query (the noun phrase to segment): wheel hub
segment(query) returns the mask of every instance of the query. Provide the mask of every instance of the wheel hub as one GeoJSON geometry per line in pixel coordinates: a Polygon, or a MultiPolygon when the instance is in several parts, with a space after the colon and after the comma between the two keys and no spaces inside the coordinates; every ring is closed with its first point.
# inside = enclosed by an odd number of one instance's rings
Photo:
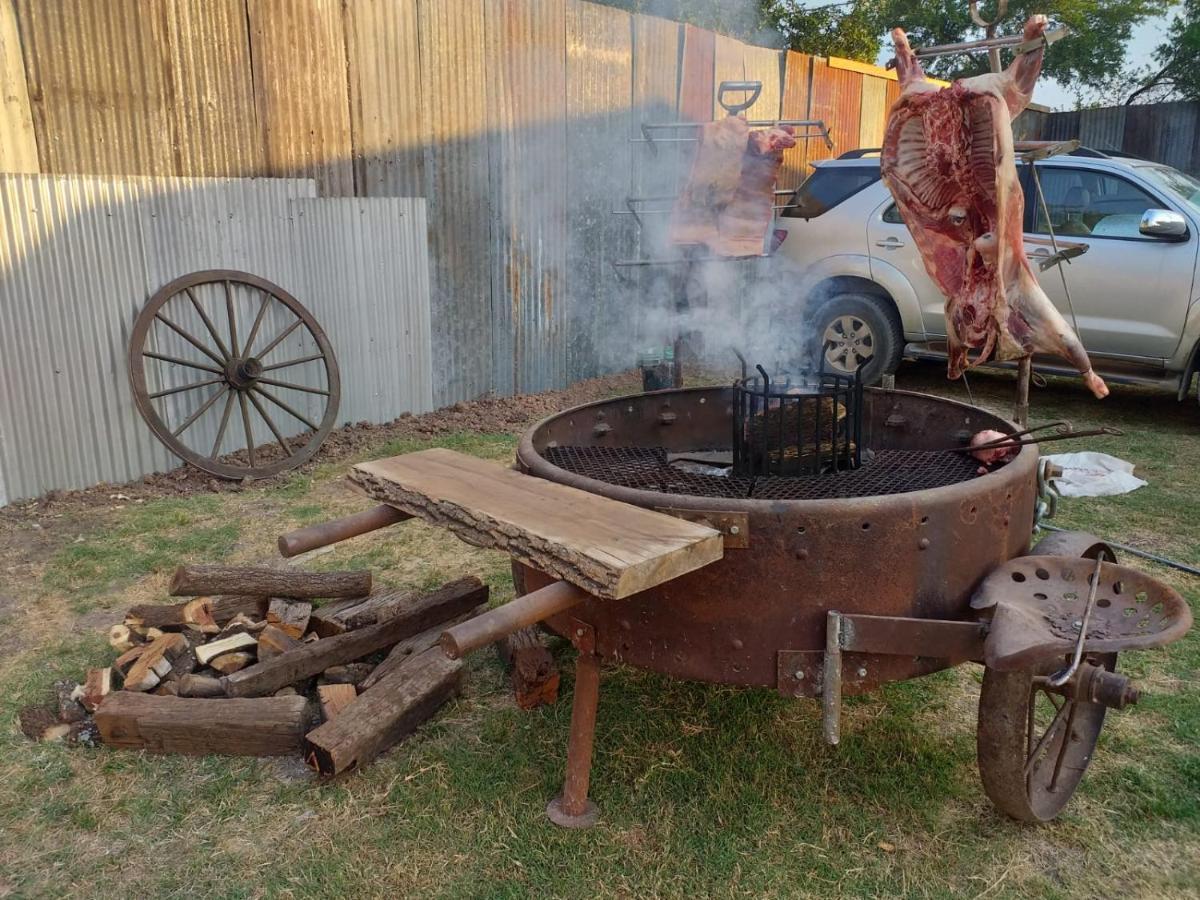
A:
{"type": "Polygon", "coordinates": [[[853,315],[841,315],[830,322],[825,330],[823,337],[825,361],[836,370],[852,374],[870,361],[874,353],[874,341],[872,331],[865,321],[853,315]]]}
{"type": "Polygon", "coordinates": [[[225,376],[228,382],[234,389],[242,391],[250,390],[263,374],[264,368],[260,360],[254,357],[232,358],[225,364],[225,376]]]}

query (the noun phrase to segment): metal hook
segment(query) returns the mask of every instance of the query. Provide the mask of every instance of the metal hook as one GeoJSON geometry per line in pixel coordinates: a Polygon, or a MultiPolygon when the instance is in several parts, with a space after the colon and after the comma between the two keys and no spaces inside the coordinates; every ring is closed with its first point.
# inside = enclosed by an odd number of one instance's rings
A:
{"type": "MultiPolygon", "coordinates": [[[[990,21],[985,20],[980,13],[978,7],[978,0],[970,0],[969,10],[972,21],[980,27],[985,29],[985,35],[987,39],[995,39],[998,24],[1003,20],[1007,13],[1008,5],[1008,0],[997,0],[996,16],[990,21]]],[[[989,66],[992,72],[997,73],[1001,71],[1001,62],[999,48],[988,48],[989,66]]]]}

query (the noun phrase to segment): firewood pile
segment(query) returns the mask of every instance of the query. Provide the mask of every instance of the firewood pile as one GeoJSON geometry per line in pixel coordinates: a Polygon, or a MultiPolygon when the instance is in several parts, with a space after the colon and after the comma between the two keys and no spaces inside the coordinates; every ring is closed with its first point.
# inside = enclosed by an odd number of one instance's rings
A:
{"type": "MultiPolygon", "coordinates": [[[[322,572],[255,567],[183,566],[175,572],[169,593],[180,602],[136,605],[109,631],[109,641],[117,655],[110,665],[89,669],[82,683],[56,682],[54,704],[24,708],[19,725],[30,738],[171,753],[271,756],[299,753],[321,775],[334,775],[362,765],[415,730],[462,690],[463,662],[449,659],[436,644],[443,629],[483,611],[489,588],[472,576],[423,594],[384,589],[373,591],[370,571],[322,572]]],[[[548,652],[536,634],[514,636],[500,649],[502,659],[510,660],[519,703],[526,708],[554,698],[558,676],[548,652]]]]}

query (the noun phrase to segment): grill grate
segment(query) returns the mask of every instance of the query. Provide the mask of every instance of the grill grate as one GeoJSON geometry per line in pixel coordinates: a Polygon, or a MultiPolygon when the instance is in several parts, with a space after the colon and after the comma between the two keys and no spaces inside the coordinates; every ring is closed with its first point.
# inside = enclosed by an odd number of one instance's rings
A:
{"type": "Polygon", "coordinates": [[[541,454],[548,462],[567,471],[612,485],[676,495],[783,500],[841,499],[912,492],[958,483],[974,478],[979,464],[965,454],[947,451],[881,450],[855,470],[812,476],[762,476],[755,478],[709,475],[686,471],[668,463],[665,448],[579,447],[550,447],[541,454]]]}

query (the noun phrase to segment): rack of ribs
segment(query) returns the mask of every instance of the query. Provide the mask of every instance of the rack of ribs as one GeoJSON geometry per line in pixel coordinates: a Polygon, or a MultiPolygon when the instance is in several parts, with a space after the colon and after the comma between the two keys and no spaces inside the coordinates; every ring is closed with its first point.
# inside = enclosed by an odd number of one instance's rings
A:
{"type": "MultiPolygon", "coordinates": [[[[948,374],[952,379],[989,359],[1016,360],[1040,351],[1070,360],[1098,399],[1108,395],[1108,387],[1093,370],[1080,340],[1041,289],[1023,248],[1023,197],[1015,163],[1011,121],[1028,103],[1041,68],[1044,46],[1017,55],[1005,71],[959,80],[944,89],[929,83],[901,28],[892,30],[901,95],[889,112],[880,169],[920,252],[928,273],[944,294],[949,349],[948,374]],[[968,350],[979,351],[973,360],[968,357],[968,350]]],[[[1025,22],[1024,35],[1026,42],[1043,37],[1047,19],[1037,14],[1025,22]]]]}

